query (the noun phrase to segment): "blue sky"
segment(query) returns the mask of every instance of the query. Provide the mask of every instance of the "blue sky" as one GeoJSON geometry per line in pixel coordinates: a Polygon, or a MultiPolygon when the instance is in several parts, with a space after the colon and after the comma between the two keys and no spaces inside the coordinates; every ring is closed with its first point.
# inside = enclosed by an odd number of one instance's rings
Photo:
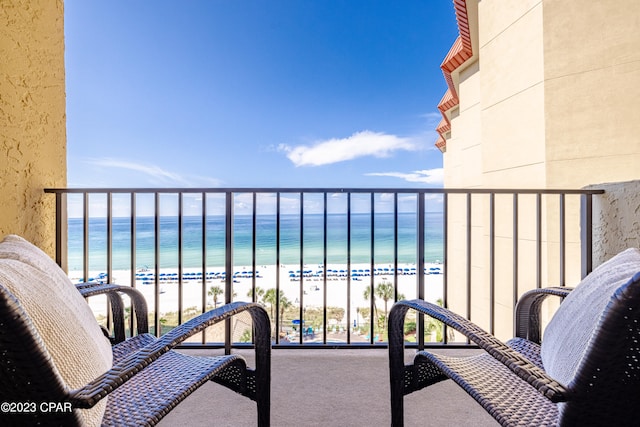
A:
{"type": "Polygon", "coordinates": [[[105,1],[65,0],[68,187],[440,187],[442,183],[442,155],[434,146],[440,116],[436,107],[446,88],[439,66],[457,35],[454,9],[451,0],[390,1],[332,0],[277,0],[105,1]]]}

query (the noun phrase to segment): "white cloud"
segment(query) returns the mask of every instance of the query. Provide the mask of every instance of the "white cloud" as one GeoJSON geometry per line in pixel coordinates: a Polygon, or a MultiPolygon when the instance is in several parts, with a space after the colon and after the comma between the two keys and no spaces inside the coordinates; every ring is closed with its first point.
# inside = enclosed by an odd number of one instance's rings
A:
{"type": "Polygon", "coordinates": [[[364,175],[369,176],[383,176],[399,178],[409,182],[413,182],[437,185],[442,185],[444,179],[443,172],[443,168],[414,171],[409,173],[397,172],[390,172],[368,173],[364,175]]]}
{"type": "Polygon", "coordinates": [[[365,156],[388,157],[395,151],[400,150],[413,151],[421,148],[410,138],[406,138],[365,130],[354,134],[347,138],[333,139],[317,142],[310,146],[301,145],[293,147],[281,143],[278,149],[287,153],[287,157],[297,166],[317,166],[345,161],[365,156]]]}
{"type": "Polygon", "coordinates": [[[186,181],[183,177],[178,174],[167,171],[157,166],[114,159],[106,158],[94,159],[88,160],[89,163],[102,167],[124,169],[139,172],[148,176],[153,180],[162,183],[172,182],[185,183],[186,181]]]}
{"type": "MultiPolygon", "coordinates": [[[[98,159],[89,159],[86,162],[92,165],[104,168],[111,168],[127,170],[140,173],[144,176],[144,180],[148,183],[159,186],[206,187],[218,187],[222,185],[221,181],[217,179],[203,176],[192,175],[186,176],[166,170],[156,165],[145,164],[131,161],[108,158],[100,158],[98,159]]],[[[132,186],[144,186],[144,184],[136,184],[132,186]]],[[[139,178],[131,181],[140,182],[139,178]]]]}

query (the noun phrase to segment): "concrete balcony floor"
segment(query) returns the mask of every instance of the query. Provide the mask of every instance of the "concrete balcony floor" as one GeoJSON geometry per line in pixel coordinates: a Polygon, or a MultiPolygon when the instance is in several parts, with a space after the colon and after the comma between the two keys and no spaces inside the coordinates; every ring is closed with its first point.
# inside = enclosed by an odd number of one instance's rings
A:
{"type": "MultiPolygon", "coordinates": [[[[360,426],[373,427],[390,425],[388,370],[387,349],[298,349],[294,350],[276,349],[272,351],[272,381],[271,426],[278,427],[334,426],[360,426]]],[[[405,397],[405,426],[495,427],[499,424],[481,408],[470,396],[451,381],[447,380],[405,397]]],[[[255,403],[217,384],[207,383],[174,409],[159,425],[164,427],[179,426],[256,426],[256,408],[255,403]]],[[[464,355],[479,350],[437,349],[451,355],[464,355]]],[[[220,350],[184,350],[189,354],[207,355],[220,354],[220,350]]],[[[253,351],[236,351],[246,357],[248,364],[253,367],[253,351]]],[[[408,362],[415,350],[406,350],[408,362]]]]}

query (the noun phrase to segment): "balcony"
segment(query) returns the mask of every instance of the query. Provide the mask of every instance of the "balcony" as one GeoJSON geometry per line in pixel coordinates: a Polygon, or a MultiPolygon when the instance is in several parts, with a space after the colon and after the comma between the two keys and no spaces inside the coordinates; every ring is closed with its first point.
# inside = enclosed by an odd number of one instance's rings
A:
{"type": "MultiPolygon", "coordinates": [[[[496,333],[512,334],[512,310],[519,296],[529,288],[573,283],[592,268],[593,197],[603,190],[330,189],[48,189],[57,199],[57,261],[68,269],[71,278],[130,284],[145,293],[150,305],[152,331],[158,334],[217,304],[252,299],[262,302],[271,314],[273,333],[272,425],[388,425],[390,421],[385,321],[389,307],[399,298],[425,298],[451,307],[496,333]]],[[[406,425],[422,423],[426,417],[436,425],[498,425],[470,397],[451,382],[444,382],[421,394],[406,396],[406,425]]],[[[228,425],[254,425],[253,403],[213,384],[204,386],[163,420],[162,425],[209,423],[217,413],[228,425]],[[215,412],[210,409],[211,398],[216,402],[215,412]]],[[[457,353],[479,351],[440,324],[414,315],[405,346],[457,353]]],[[[252,363],[247,324],[242,320],[206,333],[180,351],[210,354],[239,351],[252,363]]],[[[97,317],[109,327],[106,302],[92,302],[97,317]]]]}
{"type": "MultiPolygon", "coordinates": [[[[574,283],[591,269],[592,198],[602,190],[321,189],[110,189],[47,189],[55,194],[57,211],[57,260],[75,281],[99,281],[133,285],[144,293],[149,303],[151,332],[159,334],[212,307],[235,300],[255,300],[264,304],[272,318],[274,348],[377,348],[386,346],[386,316],[395,299],[425,298],[465,314],[493,333],[512,335],[512,311],[519,294],[533,287],[574,283]]],[[[417,317],[408,321],[407,347],[464,347],[469,346],[437,322],[417,317]]],[[[243,318],[234,323],[206,333],[188,346],[231,349],[250,346],[249,324],[243,318]]],[[[110,322],[106,301],[91,301],[98,318],[109,328],[110,322]]]]}

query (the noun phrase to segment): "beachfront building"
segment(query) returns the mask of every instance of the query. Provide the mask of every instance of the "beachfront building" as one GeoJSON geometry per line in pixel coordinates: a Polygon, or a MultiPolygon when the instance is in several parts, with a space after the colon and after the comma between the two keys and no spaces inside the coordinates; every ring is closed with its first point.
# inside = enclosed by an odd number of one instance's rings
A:
{"type": "MultiPolygon", "coordinates": [[[[577,0],[454,0],[460,35],[441,66],[449,88],[439,105],[443,118],[437,129],[440,135],[436,145],[443,153],[445,187],[473,188],[580,188],[607,183],[607,193],[612,195],[615,223],[603,213],[595,229],[594,264],[598,264],[621,248],[639,245],[637,225],[630,233],[614,229],[635,213],[618,205],[637,206],[638,184],[631,181],[640,179],[640,121],[636,118],[640,107],[640,3],[635,0],[588,2],[577,0]]],[[[515,267],[521,292],[536,286],[536,227],[523,224],[535,224],[535,199],[522,196],[519,201],[518,255],[513,261],[513,198],[495,195],[495,259],[499,260],[494,269],[495,303],[497,335],[504,337],[512,333],[512,285],[515,267]]],[[[471,210],[472,221],[471,246],[472,318],[480,324],[487,326],[490,271],[488,251],[490,230],[488,204],[475,202],[471,210]]],[[[449,208],[450,220],[458,229],[448,241],[449,307],[464,313],[467,274],[466,199],[452,197],[449,208]]],[[[541,204],[542,286],[558,284],[558,264],[549,260],[558,257],[558,199],[545,197],[541,204]]],[[[580,232],[568,232],[566,236],[567,283],[576,283],[581,272],[579,257],[571,255],[580,250],[580,232]]],[[[578,213],[567,215],[567,223],[579,220],[579,202],[568,202],[567,209],[578,213]]]]}

